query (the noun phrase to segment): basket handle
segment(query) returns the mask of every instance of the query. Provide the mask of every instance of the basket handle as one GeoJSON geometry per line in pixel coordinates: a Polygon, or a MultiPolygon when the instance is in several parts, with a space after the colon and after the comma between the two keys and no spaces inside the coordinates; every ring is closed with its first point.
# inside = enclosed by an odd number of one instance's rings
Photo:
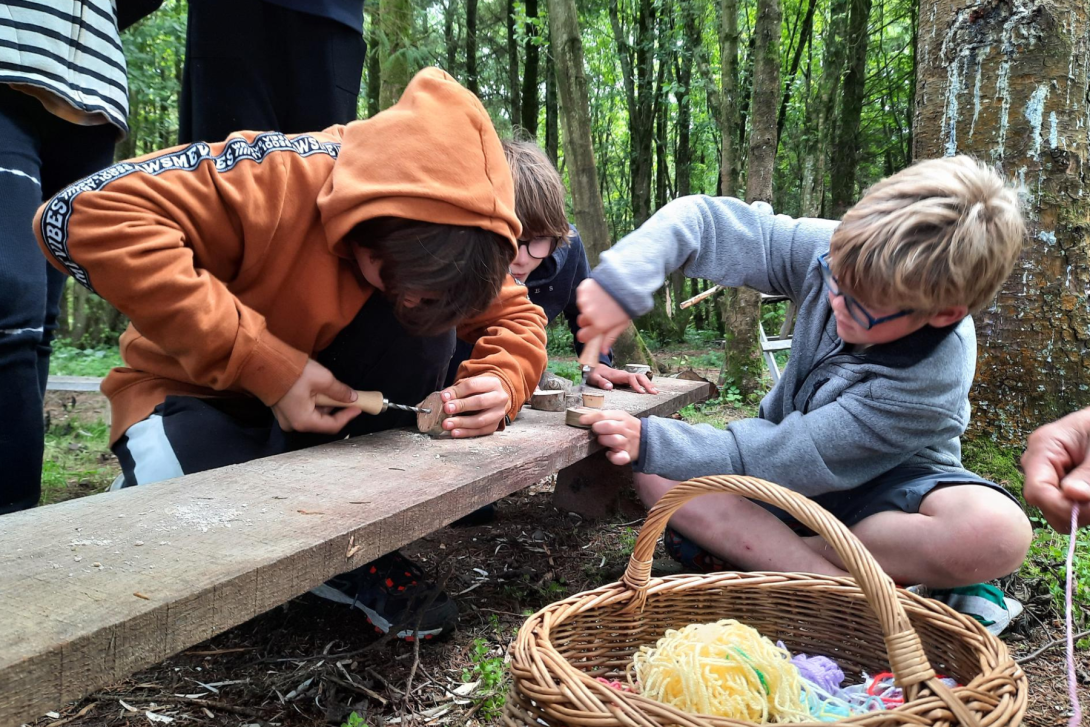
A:
{"type": "Polygon", "coordinates": [[[814,502],[788,489],[754,477],[735,475],[699,477],[680,483],[668,491],[651,509],[638,537],[622,581],[635,595],[630,608],[642,608],[645,601],[655,546],[675,512],[694,497],[706,494],[732,494],[775,505],[824,538],[844,563],[877,615],[883,632],[887,652],[896,683],[904,688],[909,699],[915,698],[923,683],[943,700],[963,725],[975,727],[980,724],[975,715],[938,679],[927,658],[920,639],[900,603],[893,583],[862,544],[847,527],[814,502]]]}

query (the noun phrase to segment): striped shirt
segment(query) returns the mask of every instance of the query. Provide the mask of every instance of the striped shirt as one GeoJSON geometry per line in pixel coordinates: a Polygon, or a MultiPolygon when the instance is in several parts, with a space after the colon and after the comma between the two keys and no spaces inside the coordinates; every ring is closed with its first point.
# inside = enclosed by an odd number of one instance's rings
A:
{"type": "Polygon", "coordinates": [[[87,125],[111,123],[126,134],[128,106],[126,63],[117,27],[114,0],[4,0],[0,5],[0,81],[38,97],[53,113],[75,123],[87,125]]]}

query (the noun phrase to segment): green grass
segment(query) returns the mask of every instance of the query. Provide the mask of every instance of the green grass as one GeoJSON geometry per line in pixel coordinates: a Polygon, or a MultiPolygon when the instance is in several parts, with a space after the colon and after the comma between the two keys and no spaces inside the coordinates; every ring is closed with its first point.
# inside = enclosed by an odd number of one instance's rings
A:
{"type": "Polygon", "coordinates": [[[550,358],[556,356],[570,356],[574,354],[573,341],[573,337],[567,323],[567,319],[563,316],[558,316],[554,321],[547,329],[547,351],[550,358]]]}
{"type": "Polygon", "coordinates": [[[112,460],[103,458],[108,452],[109,425],[100,420],[85,422],[74,417],[62,423],[51,425],[46,433],[42,478],[42,504],[49,504],[104,490],[116,476],[118,469],[112,460]]]}
{"type": "Polygon", "coordinates": [[[346,722],[342,723],[341,727],[368,727],[368,724],[356,712],[352,712],[349,716],[346,722]]]}
{"type": "Polygon", "coordinates": [[[53,342],[53,352],[50,359],[50,375],[105,377],[111,368],[123,365],[118,348],[114,346],[107,346],[83,349],[72,346],[68,340],[60,339],[53,342]]]}
{"type": "Polygon", "coordinates": [[[474,699],[482,704],[478,712],[483,723],[498,718],[504,705],[507,682],[506,670],[502,656],[491,656],[492,649],[488,641],[478,637],[473,643],[470,653],[471,665],[463,670],[462,677],[464,683],[479,681],[478,687],[474,694],[474,699]]]}
{"type": "Polygon", "coordinates": [[[575,383],[581,382],[581,369],[578,363],[574,361],[551,360],[548,363],[548,370],[560,377],[565,378],[575,383]]]}

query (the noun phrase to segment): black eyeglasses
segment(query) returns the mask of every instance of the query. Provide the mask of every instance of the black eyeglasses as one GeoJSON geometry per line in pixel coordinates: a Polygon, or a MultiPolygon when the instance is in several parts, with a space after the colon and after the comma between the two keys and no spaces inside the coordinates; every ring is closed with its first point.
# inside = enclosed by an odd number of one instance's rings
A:
{"type": "Polygon", "coordinates": [[[525,246],[530,257],[539,260],[543,260],[551,256],[555,251],[559,245],[562,237],[558,236],[540,236],[525,240],[518,240],[518,247],[525,246]]]}
{"type": "Polygon", "coordinates": [[[877,318],[871,315],[856,299],[840,290],[837,279],[832,273],[828,263],[828,251],[818,257],[819,267],[825,284],[833,295],[843,298],[847,309],[852,318],[867,331],[878,325],[913,313],[910,308],[897,313],[877,318]]]}

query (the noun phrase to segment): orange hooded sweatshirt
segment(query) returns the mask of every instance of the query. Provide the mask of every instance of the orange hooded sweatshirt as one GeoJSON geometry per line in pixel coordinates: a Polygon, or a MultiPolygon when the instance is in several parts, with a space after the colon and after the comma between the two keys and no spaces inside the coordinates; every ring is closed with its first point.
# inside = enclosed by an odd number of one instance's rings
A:
{"type": "MultiPolygon", "coordinates": [[[[113,369],[101,387],[112,404],[111,444],[171,394],[204,397],[248,393],[271,407],[299,377],[308,358],[329,345],[373,293],[341,240],[359,222],[382,216],[479,227],[503,236],[515,250],[521,229],[514,211],[513,182],[497,135],[480,101],[443,71],[428,68],[415,76],[396,105],[372,118],[307,134],[241,132],[218,144],[194,143],[117,164],[64,190],[38,210],[33,227],[50,262],[116,306],[133,321],[120,340],[125,367],[113,369]]],[[[510,397],[508,414],[512,419],[532,393],[546,363],[545,315],[527,298],[526,289],[509,278],[488,311],[459,325],[458,336],[475,344],[472,358],[460,365],[458,380],[482,374],[497,375],[510,397]]]]}

